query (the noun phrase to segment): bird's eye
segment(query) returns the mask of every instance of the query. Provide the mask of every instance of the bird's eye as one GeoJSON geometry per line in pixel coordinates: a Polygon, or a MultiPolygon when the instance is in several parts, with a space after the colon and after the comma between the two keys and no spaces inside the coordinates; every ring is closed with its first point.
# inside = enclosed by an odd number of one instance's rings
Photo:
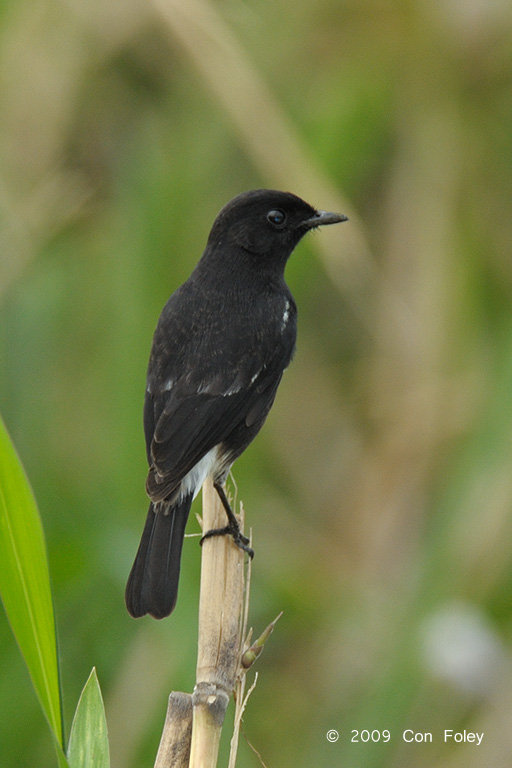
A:
{"type": "Polygon", "coordinates": [[[269,223],[278,228],[283,227],[286,221],[286,215],[283,211],[279,209],[275,209],[270,211],[267,215],[267,219],[269,223]]]}

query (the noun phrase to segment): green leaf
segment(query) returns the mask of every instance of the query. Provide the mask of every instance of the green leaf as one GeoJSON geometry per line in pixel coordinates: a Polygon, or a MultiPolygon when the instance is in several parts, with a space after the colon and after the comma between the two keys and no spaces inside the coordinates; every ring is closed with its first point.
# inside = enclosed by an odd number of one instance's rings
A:
{"type": "Polygon", "coordinates": [[[58,745],[63,748],[61,704],[55,626],[47,557],[42,525],[35,500],[22,466],[1,419],[0,420],[0,592],[7,616],[29,671],[34,687],[58,745]]]}
{"type": "Polygon", "coordinates": [[[106,720],[103,701],[95,668],[93,668],[79,700],[73,721],[68,748],[68,760],[70,768],[109,768],[110,762],[106,720]]]}

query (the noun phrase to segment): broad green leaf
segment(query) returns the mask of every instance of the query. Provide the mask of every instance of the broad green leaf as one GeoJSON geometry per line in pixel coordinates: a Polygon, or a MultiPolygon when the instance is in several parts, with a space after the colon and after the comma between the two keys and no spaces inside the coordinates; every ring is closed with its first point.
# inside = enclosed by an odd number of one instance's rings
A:
{"type": "Polygon", "coordinates": [[[93,668],[86,684],[81,694],[74,717],[70,737],[68,751],[68,760],[70,768],[109,768],[110,762],[106,720],[103,701],[95,668],[93,668]]]}
{"type": "Polygon", "coordinates": [[[0,420],[0,592],[7,616],[29,671],[34,686],[57,743],[62,749],[63,741],[61,707],[55,626],[46,549],[41,521],[35,500],[21,464],[1,419],[0,420]]]}

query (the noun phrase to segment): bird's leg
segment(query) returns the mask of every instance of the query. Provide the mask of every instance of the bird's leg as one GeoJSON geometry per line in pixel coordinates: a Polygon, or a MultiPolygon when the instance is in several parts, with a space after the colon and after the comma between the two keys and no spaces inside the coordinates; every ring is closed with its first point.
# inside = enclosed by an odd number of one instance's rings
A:
{"type": "Polygon", "coordinates": [[[202,537],[200,541],[201,545],[205,539],[215,536],[224,535],[231,535],[234,542],[239,548],[246,552],[252,560],[255,551],[249,545],[249,539],[240,531],[240,527],[237,519],[231,508],[222,484],[215,482],[213,484],[220,499],[228,518],[228,524],[225,528],[213,529],[206,532],[202,537]]]}

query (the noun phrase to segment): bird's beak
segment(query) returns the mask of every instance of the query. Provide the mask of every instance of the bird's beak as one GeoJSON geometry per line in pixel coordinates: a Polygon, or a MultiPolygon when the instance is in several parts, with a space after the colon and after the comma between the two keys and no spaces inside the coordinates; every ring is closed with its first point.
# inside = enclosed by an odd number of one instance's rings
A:
{"type": "Polygon", "coordinates": [[[303,223],[309,230],[318,226],[339,223],[349,220],[346,215],[320,210],[312,217],[304,221],[303,223]]]}

